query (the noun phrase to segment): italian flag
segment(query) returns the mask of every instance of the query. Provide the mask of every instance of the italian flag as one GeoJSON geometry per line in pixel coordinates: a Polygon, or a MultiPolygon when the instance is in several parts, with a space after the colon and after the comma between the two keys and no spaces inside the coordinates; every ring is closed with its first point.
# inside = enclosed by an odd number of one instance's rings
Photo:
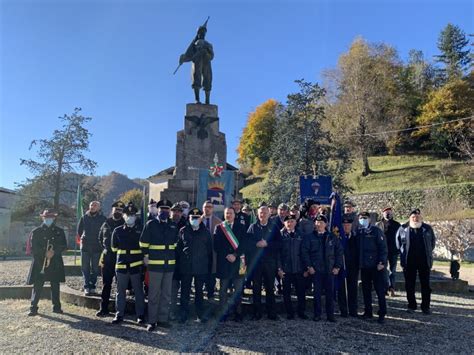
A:
{"type": "Polygon", "coordinates": [[[235,250],[237,249],[239,245],[239,241],[238,240],[235,236],[229,224],[225,221],[221,223],[220,226],[224,234],[231,245],[234,249],[235,250]]]}

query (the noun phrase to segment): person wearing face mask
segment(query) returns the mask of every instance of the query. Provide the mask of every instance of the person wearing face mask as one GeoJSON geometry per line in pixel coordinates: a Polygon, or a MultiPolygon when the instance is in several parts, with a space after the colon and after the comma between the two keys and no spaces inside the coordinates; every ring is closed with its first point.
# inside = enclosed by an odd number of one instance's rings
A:
{"type": "Polygon", "coordinates": [[[415,296],[415,290],[417,272],[420,280],[422,298],[421,309],[424,314],[430,314],[430,301],[431,297],[430,278],[430,273],[433,263],[433,252],[436,242],[436,238],[433,230],[431,226],[423,222],[420,209],[417,208],[411,211],[408,222],[400,227],[397,233],[396,238],[397,246],[401,253],[400,259],[405,279],[405,287],[407,295],[408,307],[407,311],[412,314],[417,308],[417,304],[415,296]]]}
{"type": "Polygon", "coordinates": [[[136,224],[137,220],[136,214],[138,210],[131,201],[123,211],[124,224],[114,229],[112,235],[111,250],[117,254],[115,267],[116,271],[117,288],[116,303],[116,313],[115,317],[112,321],[113,324],[119,324],[123,322],[126,303],[126,291],[130,281],[131,282],[135,297],[135,310],[138,324],[144,324],[144,312],[145,308],[144,301],[143,286],[141,278],[141,270],[144,263],[144,256],[140,246],[140,238],[141,230],[140,226],[136,224]]]}
{"type": "Polygon", "coordinates": [[[109,302],[113,280],[115,276],[116,253],[112,251],[111,245],[112,233],[116,228],[124,224],[125,222],[123,218],[123,209],[125,208],[125,204],[121,201],[117,201],[112,204],[112,215],[104,223],[101,228],[99,234],[99,241],[103,249],[101,260],[101,266],[103,286],[101,294],[101,303],[100,308],[96,315],[100,317],[109,315],[109,302]]]}
{"type": "Polygon", "coordinates": [[[378,300],[379,307],[378,316],[379,314],[378,322],[383,325],[387,311],[385,294],[386,288],[386,282],[385,269],[387,262],[387,246],[383,232],[381,229],[370,223],[370,213],[365,211],[358,215],[359,227],[356,233],[356,237],[359,242],[359,262],[364,302],[364,313],[361,318],[367,320],[373,318],[372,303],[372,287],[375,288],[378,300]]]}
{"type": "Polygon", "coordinates": [[[147,221],[150,220],[157,218],[158,212],[157,202],[152,199],[150,199],[148,206],[148,212],[147,221]]]}
{"type": "Polygon", "coordinates": [[[106,218],[101,212],[101,204],[97,201],[92,201],[89,206],[89,210],[80,218],[77,229],[77,233],[80,237],[81,261],[81,268],[84,280],[84,292],[86,296],[94,294],[96,289],[97,277],[99,273],[99,262],[102,251],[102,247],[99,242],[99,232],[106,218]]]}
{"type": "Polygon", "coordinates": [[[191,286],[194,279],[195,297],[195,306],[197,315],[200,322],[205,323],[209,319],[204,305],[203,294],[203,285],[212,268],[212,259],[213,255],[211,234],[202,221],[202,212],[197,208],[192,208],[189,213],[188,224],[180,230],[177,246],[177,256],[179,267],[181,274],[181,299],[180,297],[181,312],[180,323],[185,323],[189,316],[189,305],[191,286]]]}
{"type": "Polygon", "coordinates": [[[43,221],[40,227],[36,228],[32,231],[31,244],[31,249],[33,260],[29,272],[27,280],[27,285],[33,285],[30,310],[28,316],[34,316],[38,314],[38,305],[42,292],[45,281],[49,281],[51,286],[51,297],[54,313],[63,313],[61,308],[59,288],[60,282],[65,282],[65,277],[64,266],[61,253],[66,250],[67,246],[64,230],[55,225],[55,220],[58,214],[50,209],[46,209],[40,215],[43,221]]]}
{"type": "Polygon", "coordinates": [[[397,263],[399,251],[396,245],[396,233],[400,227],[400,223],[393,218],[393,213],[392,208],[388,207],[382,210],[382,220],[375,225],[380,228],[384,232],[387,243],[388,251],[388,267],[389,273],[387,281],[388,288],[388,292],[392,297],[395,296],[395,279],[397,263]]]}
{"type": "Polygon", "coordinates": [[[169,320],[172,280],[176,264],[176,246],[178,235],[178,230],[176,225],[170,218],[170,209],[172,205],[171,201],[167,200],[161,200],[157,203],[158,213],[157,218],[148,221],[143,230],[140,240],[140,245],[145,255],[145,263],[147,267],[149,275],[148,282],[148,331],[154,331],[156,327],[169,328],[171,327],[169,320]]]}

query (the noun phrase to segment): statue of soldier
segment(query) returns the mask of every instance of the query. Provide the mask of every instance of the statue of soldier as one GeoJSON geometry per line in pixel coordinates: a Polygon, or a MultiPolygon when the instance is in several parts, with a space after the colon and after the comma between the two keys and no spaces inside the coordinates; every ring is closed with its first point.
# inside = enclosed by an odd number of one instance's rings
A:
{"type": "Polygon", "coordinates": [[[185,53],[180,56],[179,65],[182,65],[183,63],[192,61],[192,87],[194,91],[196,103],[200,104],[200,96],[199,92],[202,87],[205,92],[205,103],[210,104],[210,93],[212,85],[212,71],[211,62],[214,57],[213,45],[204,39],[207,32],[207,25],[208,19],[204,24],[197,29],[197,34],[187,49],[185,53]]]}

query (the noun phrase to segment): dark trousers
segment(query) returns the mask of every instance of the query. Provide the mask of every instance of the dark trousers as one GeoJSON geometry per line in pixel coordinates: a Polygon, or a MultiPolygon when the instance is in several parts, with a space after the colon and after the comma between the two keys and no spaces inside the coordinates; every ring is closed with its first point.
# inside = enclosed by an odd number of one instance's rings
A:
{"type": "Polygon", "coordinates": [[[226,317],[231,314],[241,314],[241,306],[242,296],[244,284],[244,278],[242,277],[229,279],[220,279],[219,300],[222,316],[226,317]],[[228,290],[233,284],[234,292],[229,300],[228,290]]]}
{"type": "Polygon", "coordinates": [[[359,269],[356,267],[347,270],[346,280],[343,278],[340,279],[338,294],[338,301],[339,309],[342,315],[346,315],[348,313],[353,316],[356,316],[358,312],[358,279],[359,269]],[[347,284],[347,295],[346,292],[346,282],[347,284]]]}
{"type": "Polygon", "coordinates": [[[108,311],[109,302],[110,298],[113,281],[115,277],[115,257],[110,256],[110,257],[106,255],[104,258],[104,264],[102,268],[102,276],[103,286],[101,296],[102,301],[101,302],[100,310],[108,311]]]}
{"type": "Polygon", "coordinates": [[[282,280],[283,294],[285,309],[288,315],[294,315],[294,312],[291,300],[291,296],[292,286],[296,289],[297,299],[297,313],[300,315],[304,314],[305,310],[305,279],[301,273],[291,273],[293,274],[286,273],[282,280]]]}
{"type": "Polygon", "coordinates": [[[430,283],[430,268],[426,265],[409,265],[404,269],[405,285],[405,289],[407,294],[408,308],[415,310],[417,308],[417,304],[415,296],[415,290],[417,271],[419,276],[421,289],[422,298],[421,307],[422,310],[428,310],[430,307],[431,292],[430,283]]]}
{"type": "Polygon", "coordinates": [[[268,315],[276,315],[275,306],[274,283],[276,269],[277,271],[276,263],[270,262],[260,262],[255,268],[252,281],[253,281],[253,305],[255,314],[261,314],[262,312],[261,300],[262,288],[262,280],[265,288],[266,296],[266,310],[268,315]]]}
{"type": "Polygon", "coordinates": [[[200,319],[204,314],[203,286],[206,279],[207,275],[201,275],[181,274],[181,293],[180,304],[182,312],[183,317],[188,317],[189,313],[190,292],[193,279],[194,279],[195,297],[195,303],[196,313],[200,319]]]}
{"type": "Polygon", "coordinates": [[[216,274],[208,274],[205,281],[205,288],[207,293],[207,297],[209,298],[213,298],[214,296],[215,289],[216,283],[216,274]]]}
{"type": "Polygon", "coordinates": [[[398,254],[389,254],[387,259],[388,263],[389,276],[388,277],[388,288],[395,288],[395,281],[397,262],[398,258],[398,254]]]}
{"type": "Polygon", "coordinates": [[[373,314],[372,303],[372,285],[375,290],[377,295],[379,308],[378,315],[382,317],[385,316],[387,311],[385,294],[386,288],[385,269],[378,271],[376,267],[372,268],[367,268],[361,269],[361,277],[363,294],[364,302],[364,314],[371,315],[373,314]]]}
{"type": "MultiPolygon", "coordinates": [[[[31,300],[31,304],[30,309],[33,310],[37,310],[39,301],[42,293],[45,281],[43,276],[40,275],[33,285],[31,300]]],[[[51,289],[51,298],[54,310],[61,310],[60,295],[60,291],[59,293],[60,286],[59,282],[50,281],[51,289]]]]}
{"type": "Polygon", "coordinates": [[[320,272],[316,271],[317,272],[313,275],[314,289],[314,317],[321,317],[321,301],[322,291],[324,288],[325,296],[325,306],[326,312],[328,319],[334,317],[334,301],[333,297],[334,283],[334,275],[329,273],[320,272]]]}

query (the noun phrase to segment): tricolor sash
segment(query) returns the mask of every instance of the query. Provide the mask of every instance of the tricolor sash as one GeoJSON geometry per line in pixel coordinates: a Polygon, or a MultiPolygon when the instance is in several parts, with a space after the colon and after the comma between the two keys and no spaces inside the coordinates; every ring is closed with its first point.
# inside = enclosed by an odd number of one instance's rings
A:
{"type": "MultiPolygon", "coordinates": [[[[229,224],[225,221],[220,224],[219,225],[224,235],[234,250],[235,252],[239,246],[239,242],[232,230],[229,224]]],[[[246,271],[246,264],[245,255],[241,255],[240,258],[239,271],[239,275],[245,275],[246,271]]]]}

